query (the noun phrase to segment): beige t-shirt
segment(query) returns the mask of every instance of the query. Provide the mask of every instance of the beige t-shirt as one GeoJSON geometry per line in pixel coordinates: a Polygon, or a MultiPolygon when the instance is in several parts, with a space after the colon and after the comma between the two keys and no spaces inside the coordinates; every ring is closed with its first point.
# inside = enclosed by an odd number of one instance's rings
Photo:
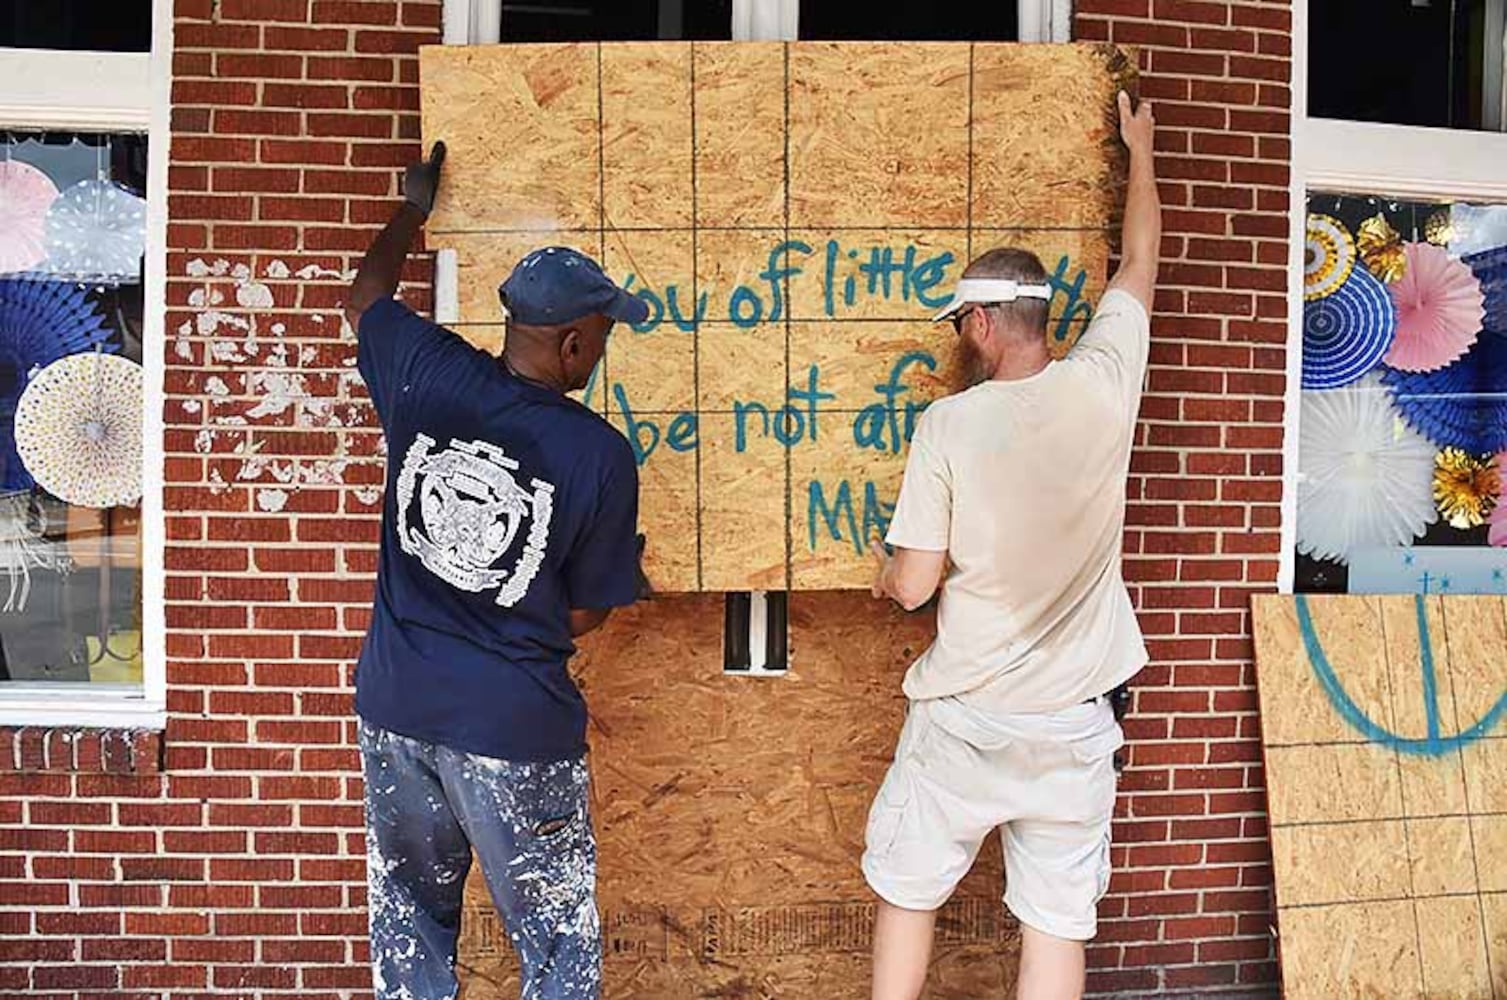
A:
{"type": "Polygon", "coordinates": [[[1068,356],[1027,379],[987,382],[929,405],[918,422],[887,541],[896,547],[947,552],[952,565],[941,590],[936,640],[908,670],[903,689],[912,700],[956,696],[988,712],[1052,712],[1107,692],[1139,671],[1148,655],[1120,572],[1126,479],[1149,346],[1149,317],[1135,296],[1115,289],[1105,293],[1090,325],[1068,356]]]}

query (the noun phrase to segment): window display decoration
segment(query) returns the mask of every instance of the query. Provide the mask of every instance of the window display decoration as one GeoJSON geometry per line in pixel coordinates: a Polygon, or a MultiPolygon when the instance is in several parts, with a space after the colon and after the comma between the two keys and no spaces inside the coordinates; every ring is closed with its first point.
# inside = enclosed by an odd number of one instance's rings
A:
{"type": "Polygon", "coordinates": [[[1455,447],[1472,454],[1491,454],[1507,449],[1507,336],[1479,336],[1472,348],[1455,363],[1433,372],[1408,372],[1395,369],[1386,369],[1382,377],[1409,424],[1440,447],[1455,447]]]}
{"type": "Polygon", "coordinates": [[[1507,450],[1496,455],[1496,462],[1498,473],[1498,500],[1489,517],[1488,544],[1498,547],[1507,547],[1507,450]]]}
{"type": "Polygon", "coordinates": [[[1507,337],[1507,244],[1465,256],[1462,260],[1470,268],[1480,284],[1484,299],[1483,330],[1498,336],[1507,337]]]}
{"type": "Polygon", "coordinates": [[[32,490],[0,494],[0,577],[7,585],[0,613],[17,614],[25,612],[31,594],[33,569],[67,574],[72,568],[72,562],[62,544],[47,537],[58,526],[49,524],[48,506],[32,490]]]}
{"type": "Polygon", "coordinates": [[[1342,287],[1350,275],[1357,257],[1357,248],[1349,231],[1339,220],[1327,215],[1312,214],[1308,216],[1305,247],[1304,297],[1311,301],[1333,294],[1342,287]]]}
{"type": "Polygon", "coordinates": [[[143,379],[141,366],[124,357],[96,352],[74,355],[52,363],[33,377],[16,410],[15,435],[19,455],[39,486],[68,503],[97,509],[138,503],[142,492],[142,441],[143,379]]]}
{"type": "Polygon", "coordinates": [[[1397,325],[1396,308],[1384,285],[1364,268],[1353,268],[1347,279],[1332,293],[1305,303],[1303,321],[1302,387],[1306,389],[1335,388],[1349,384],[1377,365],[1392,345],[1397,325]]]}
{"type": "Polygon", "coordinates": [[[46,256],[45,221],[49,209],[58,196],[58,189],[46,173],[27,163],[6,158],[0,162],[0,273],[11,273],[29,270],[41,263],[46,256]]]}
{"type": "Polygon", "coordinates": [[[1320,558],[1347,562],[1351,552],[1362,547],[1404,545],[1421,536],[1438,517],[1432,489],[1436,449],[1429,441],[1401,421],[1378,375],[1372,372],[1345,388],[1322,391],[1304,391],[1301,396],[1298,496],[1298,551],[1320,558]]]}
{"type": "Polygon", "coordinates": [[[1436,455],[1433,492],[1441,516],[1455,529],[1466,530],[1484,525],[1500,501],[1500,469],[1494,456],[1475,456],[1456,448],[1445,448],[1436,455]]]}
{"type": "Polygon", "coordinates": [[[1406,272],[1407,258],[1399,235],[1381,213],[1362,221],[1357,229],[1356,238],[1357,249],[1362,261],[1370,272],[1382,282],[1390,284],[1402,278],[1406,272]]]}
{"type": "Polygon", "coordinates": [[[1414,242],[1403,247],[1407,262],[1404,276],[1390,286],[1389,291],[1398,311],[1395,342],[1382,360],[1390,367],[1413,372],[1434,371],[1453,362],[1463,355],[1477,339],[1484,317],[1484,297],[1479,280],[1468,265],[1452,258],[1446,249],[1430,244],[1414,242]]]}
{"type": "Polygon", "coordinates": [[[46,216],[47,269],[50,273],[82,277],[97,281],[139,281],[145,242],[146,201],[118,183],[104,179],[88,179],[73,185],[62,192],[53,203],[46,216]]]}
{"type": "Polygon", "coordinates": [[[1454,223],[1452,210],[1448,208],[1441,208],[1429,215],[1424,226],[1424,235],[1427,242],[1442,247],[1447,246],[1456,241],[1458,235],[1454,223]]]}
{"type": "Polygon", "coordinates": [[[70,282],[25,278],[0,278],[0,368],[9,368],[15,376],[0,392],[0,473],[0,491],[28,490],[35,482],[17,455],[11,417],[34,372],[68,355],[100,348],[113,353],[115,347],[107,343],[112,333],[82,287],[70,282]]]}

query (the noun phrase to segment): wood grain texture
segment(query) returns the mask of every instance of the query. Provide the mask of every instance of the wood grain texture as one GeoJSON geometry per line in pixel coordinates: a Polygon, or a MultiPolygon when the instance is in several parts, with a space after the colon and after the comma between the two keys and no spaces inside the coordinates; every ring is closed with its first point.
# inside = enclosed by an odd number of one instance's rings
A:
{"type": "Polygon", "coordinates": [[[896,495],[908,440],[877,452],[858,423],[866,408],[883,400],[913,427],[912,409],[961,387],[951,328],[930,322],[970,259],[995,245],[1023,246],[1040,254],[1054,285],[1048,344],[1060,358],[1082,331],[1108,276],[1110,235],[1125,169],[1113,122],[1113,92],[1134,83],[1130,60],[1106,45],[843,43],[655,43],[430,47],[421,52],[424,139],[449,143],[446,182],[428,229],[429,246],[458,252],[460,332],[486,351],[500,348],[498,287],[525,252],[550,243],[574,246],[600,259],[607,272],[650,306],[650,320],[634,330],[620,324],[585,401],[637,440],[644,481],[640,525],[664,552],[653,560],[659,590],[863,588],[870,582],[866,538],[883,533],[896,495]],[[903,359],[892,400],[880,395],[903,359]],[[753,433],[736,447],[738,414],[753,433]],[[669,445],[671,425],[690,452],[669,445]],[[813,507],[825,531],[812,535],[813,507]]]}
{"type": "MultiPolygon", "coordinates": [[[[905,710],[898,679],[931,636],[929,615],[907,615],[858,594],[792,594],[790,601],[792,664],[788,677],[772,680],[725,677],[720,673],[721,600],[699,594],[659,598],[616,613],[601,632],[587,638],[573,666],[591,708],[592,802],[600,846],[599,894],[607,939],[604,996],[615,999],[752,998],[863,1000],[867,997],[873,901],[859,867],[867,809],[890,758],[905,710]]],[[[941,917],[927,1000],[963,1000],[1006,995],[1014,980],[1019,930],[1002,907],[1002,862],[998,838],[992,838],[941,917]]],[[[468,1000],[504,1000],[518,995],[513,960],[475,868],[468,886],[460,960],[468,1000]]]]}
{"type": "Polygon", "coordinates": [[[1494,966],[1503,962],[1507,843],[1507,733],[1496,713],[1507,692],[1507,599],[1493,596],[1260,596],[1252,600],[1285,997],[1295,1000],[1390,997],[1492,1000],[1494,966]]]}

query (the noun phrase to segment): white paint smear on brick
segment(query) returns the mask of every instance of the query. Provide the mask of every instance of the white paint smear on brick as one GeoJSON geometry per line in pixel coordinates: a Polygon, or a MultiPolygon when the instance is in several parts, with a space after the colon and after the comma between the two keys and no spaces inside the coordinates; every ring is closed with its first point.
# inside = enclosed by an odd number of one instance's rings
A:
{"type": "Polygon", "coordinates": [[[286,505],[288,494],[286,490],[272,489],[258,489],[255,494],[255,501],[258,509],[265,512],[274,513],[282,511],[286,505]]]}

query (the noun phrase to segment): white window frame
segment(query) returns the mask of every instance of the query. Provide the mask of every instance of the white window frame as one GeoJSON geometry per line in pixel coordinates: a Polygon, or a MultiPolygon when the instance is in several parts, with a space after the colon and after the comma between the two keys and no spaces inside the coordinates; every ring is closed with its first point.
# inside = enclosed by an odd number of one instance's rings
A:
{"type": "Polygon", "coordinates": [[[1304,244],[1308,190],[1346,191],[1404,199],[1474,200],[1507,203],[1507,133],[1418,127],[1308,117],[1308,13],[1310,5],[1323,0],[1294,0],[1293,11],[1291,113],[1290,240],[1286,387],[1284,404],[1283,491],[1281,506],[1281,547],[1277,585],[1280,593],[1292,594],[1295,582],[1298,451],[1301,379],[1304,244]]]}
{"type": "Polygon", "coordinates": [[[143,428],[144,491],[140,521],[142,536],[142,641],[143,685],[14,682],[0,685],[0,726],[94,727],[158,729],[165,727],[166,675],[163,482],[165,280],[173,3],[169,0],[154,0],[152,18],[152,50],[148,53],[0,49],[0,78],[9,81],[0,96],[0,128],[111,132],[140,131],[148,136],[147,211],[144,284],[143,363],[145,374],[143,428]]]}

